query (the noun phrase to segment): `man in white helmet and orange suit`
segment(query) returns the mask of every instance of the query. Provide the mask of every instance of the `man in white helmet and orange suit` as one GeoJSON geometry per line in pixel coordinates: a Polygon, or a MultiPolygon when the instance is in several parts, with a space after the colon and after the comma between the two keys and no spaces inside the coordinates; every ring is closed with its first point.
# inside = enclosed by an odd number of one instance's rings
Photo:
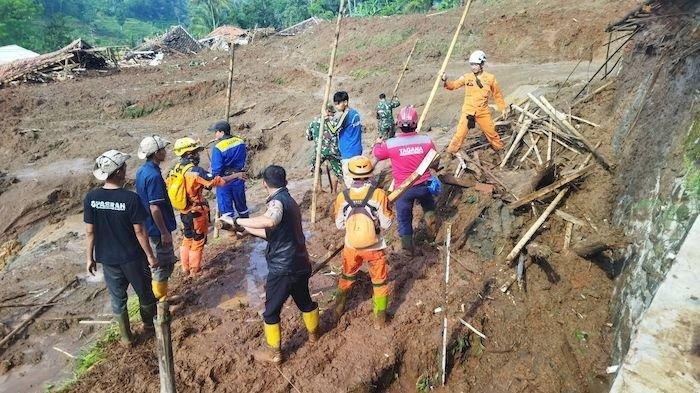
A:
{"type": "Polygon", "coordinates": [[[464,86],[465,90],[465,98],[456,132],[447,148],[447,152],[456,154],[460,149],[469,129],[474,128],[477,123],[494,150],[502,150],[504,145],[495,129],[495,125],[488,106],[489,95],[492,95],[499,109],[503,113],[507,108],[500,88],[494,75],[485,71],[483,67],[486,59],[485,52],[478,50],[470,54],[469,61],[472,70],[454,81],[448,81],[444,73],[442,77],[444,87],[449,90],[455,90],[464,86]]]}

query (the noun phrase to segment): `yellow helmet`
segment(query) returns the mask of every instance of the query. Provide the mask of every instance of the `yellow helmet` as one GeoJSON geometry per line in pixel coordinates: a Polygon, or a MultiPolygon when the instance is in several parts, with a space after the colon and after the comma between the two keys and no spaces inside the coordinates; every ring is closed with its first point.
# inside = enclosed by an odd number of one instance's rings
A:
{"type": "Polygon", "coordinates": [[[179,157],[183,156],[186,153],[195,151],[199,151],[203,149],[199,144],[199,142],[190,137],[181,138],[176,140],[174,144],[174,148],[173,150],[175,155],[179,157]]]}
{"type": "Polygon", "coordinates": [[[350,173],[352,178],[368,178],[372,176],[373,170],[373,165],[370,159],[364,156],[360,155],[354,157],[349,160],[348,165],[348,170],[350,173]]]}

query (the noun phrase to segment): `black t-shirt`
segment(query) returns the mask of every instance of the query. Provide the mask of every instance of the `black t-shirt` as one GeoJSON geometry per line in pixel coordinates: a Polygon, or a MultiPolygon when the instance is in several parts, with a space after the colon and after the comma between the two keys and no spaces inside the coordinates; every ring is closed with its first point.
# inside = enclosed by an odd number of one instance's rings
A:
{"type": "Polygon", "coordinates": [[[138,194],[121,188],[115,189],[96,188],[88,192],[84,200],[84,223],[94,224],[95,248],[95,258],[96,262],[109,265],[117,265],[137,261],[145,260],[145,255],[138,241],[132,224],[143,224],[148,216],[140,201],[138,194]]]}

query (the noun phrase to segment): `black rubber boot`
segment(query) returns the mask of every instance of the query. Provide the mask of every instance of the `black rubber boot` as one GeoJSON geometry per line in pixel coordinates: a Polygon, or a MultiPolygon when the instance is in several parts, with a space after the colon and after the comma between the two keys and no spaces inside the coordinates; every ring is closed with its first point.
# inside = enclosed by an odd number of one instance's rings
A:
{"type": "Polygon", "coordinates": [[[143,322],[144,330],[148,332],[154,332],[154,318],[156,315],[156,303],[150,305],[141,305],[139,310],[142,321],[143,322]]]}
{"type": "Polygon", "coordinates": [[[120,342],[123,346],[130,347],[132,346],[134,341],[130,326],[129,316],[127,311],[125,311],[120,314],[114,316],[118,324],[120,332],[120,342]]]}

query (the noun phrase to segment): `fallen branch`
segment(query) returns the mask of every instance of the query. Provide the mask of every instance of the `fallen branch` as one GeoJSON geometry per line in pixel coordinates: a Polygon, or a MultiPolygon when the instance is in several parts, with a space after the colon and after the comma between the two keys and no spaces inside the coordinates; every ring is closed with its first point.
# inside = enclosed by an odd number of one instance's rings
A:
{"type": "Polygon", "coordinates": [[[588,258],[608,249],[615,247],[615,243],[611,243],[607,241],[603,238],[595,235],[595,237],[579,242],[575,244],[570,247],[571,251],[583,258],[588,258]]]}
{"type": "Polygon", "coordinates": [[[27,307],[31,308],[32,307],[39,307],[52,306],[58,304],[57,302],[53,302],[51,303],[28,303],[6,304],[0,304],[0,308],[12,308],[27,307]]]}
{"type": "Polygon", "coordinates": [[[289,121],[300,114],[302,112],[298,112],[293,115],[289,117],[286,119],[280,121],[272,126],[264,128],[261,128],[261,131],[268,131],[273,129],[284,123],[289,121]]]}
{"type": "Polygon", "coordinates": [[[256,106],[257,104],[258,103],[253,103],[253,104],[233,112],[234,113],[231,113],[229,117],[233,117],[238,116],[250,110],[256,106]]]}
{"type": "MultiPolygon", "coordinates": [[[[12,338],[29,325],[44,311],[46,307],[51,307],[49,306],[42,306],[35,311],[24,321],[17,327],[4,337],[0,342],[0,348],[2,348],[12,340],[12,338]]],[[[62,293],[76,282],[77,282],[78,278],[76,277],[67,284],[48,300],[47,304],[48,303],[52,302],[58,298],[62,293]]]]}
{"type": "Polygon", "coordinates": [[[315,264],[312,270],[311,276],[315,275],[317,272],[327,265],[329,261],[333,259],[344,247],[344,243],[340,243],[340,245],[336,245],[331,249],[320,263],[315,264]]]}

